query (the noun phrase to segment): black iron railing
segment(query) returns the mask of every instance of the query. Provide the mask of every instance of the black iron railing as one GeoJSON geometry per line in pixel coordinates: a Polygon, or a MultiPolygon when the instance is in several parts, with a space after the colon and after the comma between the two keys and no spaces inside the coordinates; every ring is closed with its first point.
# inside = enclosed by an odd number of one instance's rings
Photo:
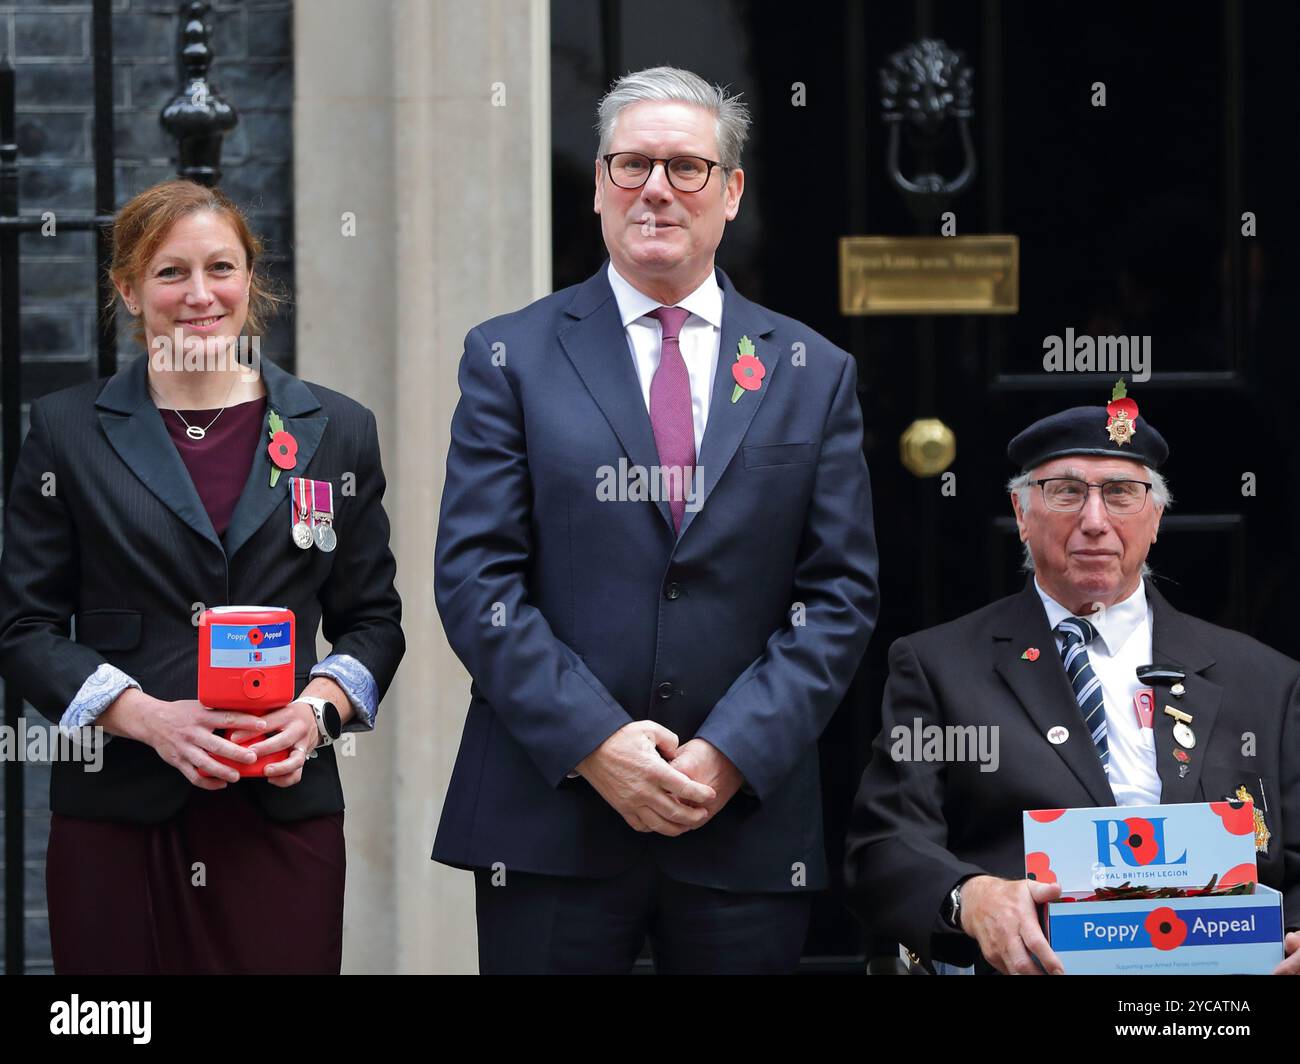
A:
{"type": "MultiPolygon", "coordinates": [[[[7,500],[21,442],[22,378],[20,324],[21,234],[41,230],[45,220],[39,213],[22,214],[19,198],[19,169],[16,124],[15,71],[5,58],[0,58],[0,445],[3,457],[3,497],[7,500]]],[[[97,376],[105,378],[116,371],[116,332],[108,308],[112,287],[108,275],[111,251],[110,226],[117,202],[114,184],[113,69],[111,0],[92,0],[94,211],[87,214],[58,214],[56,233],[94,230],[96,237],[97,287],[97,376]]],[[[180,5],[179,46],[180,90],[159,116],[163,127],[178,140],[177,175],[212,187],[219,182],[222,138],[238,121],[234,110],[208,86],[207,77],[212,58],[205,19],[210,5],[202,0],[188,0],[180,5]]],[[[4,844],[5,972],[20,973],[24,971],[24,765],[17,757],[6,764],[4,775],[4,844]]],[[[7,683],[4,692],[4,723],[16,731],[24,703],[7,683]]]]}

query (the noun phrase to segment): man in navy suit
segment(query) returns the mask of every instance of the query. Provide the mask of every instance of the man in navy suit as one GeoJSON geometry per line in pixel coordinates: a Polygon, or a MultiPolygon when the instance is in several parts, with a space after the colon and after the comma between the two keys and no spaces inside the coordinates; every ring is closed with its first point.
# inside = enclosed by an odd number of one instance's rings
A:
{"type": "Polygon", "coordinates": [[[713,261],[726,223],[737,215],[745,181],[739,162],[749,120],[742,103],[687,71],[657,67],[622,77],[602,101],[594,199],[610,259],[590,280],[472,329],[466,338],[437,539],[435,594],[448,639],[472,676],[471,704],[432,857],[475,872],[481,972],[627,972],[648,938],[660,972],[780,972],[796,966],[807,931],[811,892],[826,888],[817,743],[863,656],[877,615],[876,555],[854,359],[806,326],[744,299],[713,261]]]}

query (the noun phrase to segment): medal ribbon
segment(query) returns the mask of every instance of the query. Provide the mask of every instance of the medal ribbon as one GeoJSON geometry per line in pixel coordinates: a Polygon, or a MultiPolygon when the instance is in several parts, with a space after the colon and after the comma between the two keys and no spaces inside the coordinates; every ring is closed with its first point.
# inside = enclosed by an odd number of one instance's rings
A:
{"type": "Polygon", "coordinates": [[[315,524],[311,506],[308,495],[308,486],[311,482],[301,478],[292,478],[293,492],[295,503],[294,511],[291,515],[291,525],[296,525],[300,519],[311,527],[315,524]]]}
{"type": "Polygon", "coordinates": [[[313,496],[313,508],[317,513],[332,519],[333,515],[332,483],[328,481],[321,482],[311,481],[313,496]]]}

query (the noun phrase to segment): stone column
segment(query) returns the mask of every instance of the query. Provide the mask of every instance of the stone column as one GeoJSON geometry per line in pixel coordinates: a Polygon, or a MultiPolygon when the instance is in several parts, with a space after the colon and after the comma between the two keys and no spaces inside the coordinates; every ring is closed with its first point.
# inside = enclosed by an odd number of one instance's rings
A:
{"type": "Polygon", "coordinates": [[[344,962],[345,972],[472,972],[476,970],[472,876],[431,863],[429,854],[468,703],[469,678],[448,647],[433,601],[433,549],[451,417],[458,395],[456,373],[466,331],[490,316],[523,306],[550,291],[549,0],[370,0],[295,0],[294,146],[297,260],[297,347],[299,376],[345,392],[371,408],[379,420],[408,651],[381,709],[376,734],[358,737],[355,756],[340,758],[347,801],[348,876],[344,962]]]}

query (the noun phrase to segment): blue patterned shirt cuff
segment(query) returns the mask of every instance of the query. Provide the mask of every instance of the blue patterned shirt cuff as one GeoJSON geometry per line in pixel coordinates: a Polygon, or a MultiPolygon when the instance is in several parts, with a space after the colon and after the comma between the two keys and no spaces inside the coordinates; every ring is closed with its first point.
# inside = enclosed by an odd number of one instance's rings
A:
{"type": "MultiPolygon", "coordinates": [[[[131,677],[105,661],[85,681],[60,719],[59,726],[62,731],[72,731],[94,725],[97,719],[120,694],[129,688],[140,689],[140,684],[131,677]]],[[[104,742],[109,741],[113,737],[105,733],[104,742]]]]}
{"type": "Polygon", "coordinates": [[[373,676],[365,666],[352,656],[344,654],[331,654],[312,668],[310,677],[325,675],[334,680],[346,692],[356,715],[344,725],[343,732],[373,730],[378,707],[378,688],[373,676]]]}

